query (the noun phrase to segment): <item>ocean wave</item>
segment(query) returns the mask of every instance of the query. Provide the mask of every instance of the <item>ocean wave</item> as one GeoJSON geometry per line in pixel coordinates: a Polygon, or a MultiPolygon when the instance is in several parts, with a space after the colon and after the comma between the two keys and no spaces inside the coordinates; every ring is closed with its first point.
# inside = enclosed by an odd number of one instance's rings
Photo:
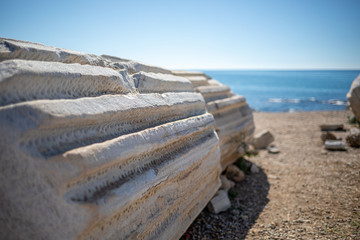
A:
{"type": "Polygon", "coordinates": [[[277,98],[270,98],[268,101],[271,103],[299,103],[302,101],[299,99],[293,99],[277,98]]]}
{"type": "Polygon", "coordinates": [[[348,105],[348,102],[347,102],[340,100],[333,99],[326,101],[329,103],[327,104],[338,105],[348,105]]]}
{"type": "Polygon", "coordinates": [[[343,100],[335,99],[323,100],[319,100],[314,97],[311,97],[307,99],[300,99],[294,98],[296,99],[278,98],[272,98],[268,99],[268,102],[271,103],[292,103],[296,104],[301,103],[312,103],[327,104],[340,106],[344,106],[348,105],[348,102],[343,100]]]}

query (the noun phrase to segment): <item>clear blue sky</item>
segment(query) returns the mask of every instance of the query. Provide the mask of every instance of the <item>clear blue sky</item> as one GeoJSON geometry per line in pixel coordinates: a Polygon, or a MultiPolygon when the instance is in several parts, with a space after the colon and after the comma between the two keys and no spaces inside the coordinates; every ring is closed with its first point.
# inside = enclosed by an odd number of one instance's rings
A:
{"type": "Polygon", "coordinates": [[[107,54],[140,61],[169,68],[184,69],[322,69],[342,68],[360,69],[360,0],[273,0],[198,1],[194,0],[162,1],[153,0],[141,1],[90,1],[65,0],[49,1],[3,0],[1,4],[0,17],[0,36],[42,43],[48,45],[97,54],[107,54]]]}

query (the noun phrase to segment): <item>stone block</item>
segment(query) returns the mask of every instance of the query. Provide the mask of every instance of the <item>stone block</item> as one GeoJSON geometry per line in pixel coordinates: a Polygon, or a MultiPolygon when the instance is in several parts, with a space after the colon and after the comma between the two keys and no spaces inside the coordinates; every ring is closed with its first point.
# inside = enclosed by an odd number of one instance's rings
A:
{"type": "Polygon", "coordinates": [[[325,149],[330,150],[335,150],[342,151],[346,150],[346,146],[344,142],[340,140],[326,140],[325,143],[325,149]]]}
{"type": "Polygon", "coordinates": [[[227,191],[231,189],[231,188],[235,186],[235,183],[227,178],[225,175],[220,175],[221,185],[221,187],[220,188],[227,191]]]}
{"type": "Polygon", "coordinates": [[[340,131],[344,130],[344,125],[342,124],[337,123],[339,124],[321,124],[320,127],[321,131],[340,131]]]}
{"type": "Polygon", "coordinates": [[[348,93],[347,94],[347,98],[350,104],[350,106],[356,117],[359,122],[360,120],[360,73],[355,80],[353,82],[348,93]]]}
{"type": "Polygon", "coordinates": [[[270,131],[266,130],[263,131],[255,135],[253,140],[253,144],[256,149],[263,149],[267,148],[267,146],[274,141],[274,138],[270,131]]]}
{"type": "Polygon", "coordinates": [[[175,92],[194,92],[193,86],[190,81],[185,78],[176,76],[169,74],[158,73],[148,72],[140,72],[133,75],[137,89],[141,93],[152,93],[175,92]]]}
{"type": "Polygon", "coordinates": [[[1,95],[0,118],[0,155],[1,159],[0,180],[0,238],[8,239],[178,239],[216,193],[221,184],[219,177],[221,173],[219,139],[214,129],[215,123],[213,115],[207,112],[204,100],[200,93],[195,93],[189,80],[171,75],[171,71],[129,61],[116,62],[105,58],[63,49],[48,47],[38,44],[6,39],[0,39],[0,91],[1,95]],[[119,68],[123,62],[127,67],[119,68]]]}

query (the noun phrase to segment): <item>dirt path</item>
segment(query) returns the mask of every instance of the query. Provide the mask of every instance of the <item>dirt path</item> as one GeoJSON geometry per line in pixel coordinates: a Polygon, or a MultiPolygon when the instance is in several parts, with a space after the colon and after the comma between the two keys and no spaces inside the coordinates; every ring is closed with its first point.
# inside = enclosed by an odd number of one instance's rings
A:
{"type": "MultiPolygon", "coordinates": [[[[346,128],[351,127],[346,123],[349,112],[340,111],[336,112],[279,113],[255,113],[256,132],[266,129],[270,130],[275,136],[275,144],[280,150],[280,154],[270,154],[265,150],[248,160],[255,163],[261,168],[261,173],[247,175],[246,180],[235,186],[234,190],[237,194],[232,200],[232,208],[225,212],[217,215],[212,214],[205,209],[191,226],[183,239],[322,239],[360,239],[360,149],[348,148],[347,152],[329,152],[324,150],[320,138],[321,132],[318,125],[325,123],[345,123],[346,128]]],[[[344,138],[346,132],[334,132],[338,136],[344,138]]]]}
{"type": "MultiPolygon", "coordinates": [[[[259,216],[256,222],[247,235],[247,239],[261,239],[266,236],[271,236],[275,238],[314,239],[360,239],[360,150],[351,148],[346,152],[330,152],[323,150],[320,135],[319,125],[325,123],[345,123],[350,112],[312,112],[308,113],[290,113],[284,114],[262,113],[255,113],[255,123],[258,131],[265,129],[272,131],[276,138],[275,143],[282,152],[276,155],[268,154],[265,150],[250,160],[259,165],[267,176],[270,186],[268,197],[269,202],[259,216]]],[[[336,132],[337,137],[344,137],[346,132],[336,132]]],[[[346,124],[347,129],[351,126],[346,124]]]]}

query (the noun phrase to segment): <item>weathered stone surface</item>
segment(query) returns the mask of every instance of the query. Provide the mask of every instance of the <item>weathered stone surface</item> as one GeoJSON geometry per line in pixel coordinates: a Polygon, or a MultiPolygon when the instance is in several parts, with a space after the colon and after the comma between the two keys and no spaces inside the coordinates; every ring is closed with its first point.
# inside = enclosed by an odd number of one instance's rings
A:
{"type": "Polygon", "coordinates": [[[220,188],[227,191],[231,189],[231,188],[235,186],[235,183],[227,178],[225,175],[220,175],[221,185],[221,187],[220,188]]]}
{"type": "Polygon", "coordinates": [[[208,79],[210,79],[212,78],[202,72],[190,71],[172,71],[173,74],[178,76],[189,77],[204,77],[208,79]]]}
{"type": "Polygon", "coordinates": [[[78,63],[84,65],[90,65],[108,67],[118,70],[126,70],[130,75],[140,71],[171,74],[171,71],[162,68],[141,63],[125,59],[123,59],[106,55],[100,56],[93,55],[71,50],[46,46],[42,44],[4,38],[0,38],[0,61],[15,59],[56,62],[69,63],[78,63]]]}
{"type": "Polygon", "coordinates": [[[127,61],[128,66],[138,66],[131,69],[113,67],[109,59],[93,56],[94,61],[90,61],[87,55],[73,51],[48,47],[42,45],[18,41],[1,39],[0,86],[1,99],[0,114],[0,149],[1,159],[0,182],[0,239],[178,239],[215,194],[221,183],[219,177],[221,171],[219,141],[214,129],[215,122],[212,114],[207,113],[202,95],[193,91],[189,80],[171,75],[166,71],[127,61]],[[102,59],[105,67],[93,66],[102,64],[95,59],[102,59]]]}
{"type": "Polygon", "coordinates": [[[38,43],[34,43],[25,41],[16,40],[12,39],[0,38],[0,61],[11,59],[20,59],[42,61],[58,62],[69,63],[73,63],[86,64],[98,66],[108,66],[108,62],[104,58],[94,55],[65,49],[46,46],[38,43]]]}
{"type": "Polygon", "coordinates": [[[227,191],[223,190],[219,190],[210,202],[208,207],[210,211],[216,214],[225,211],[231,207],[231,203],[229,199],[227,191]]]}
{"type": "Polygon", "coordinates": [[[356,128],[351,128],[349,133],[347,134],[346,138],[346,142],[352,147],[359,148],[360,146],[360,130],[356,128]]]}
{"type": "Polygon", "coordinates": [[[344,142],[340,140],[326,140],[325,143],[325,149],[330,150],[339,150],[341,151],[346,150],[346,146],[344,142]]]}
{"type": "Polygon", "coordinates": [[[255,135],[253,140],[253,144],[256,149],[263,149],[267,148],[268,145],[274,141],[274,138],[270,131],[266,130],[263,131],[255,135]]]}
{"type": "Polygon", "coordinates": [[[251,141],[254,130],[254,124],[251,110],[247,104],[246,99],[242,96],[237,95],[230,91],[229,87],[222,84],[203,73],[199,72],[173,71],[175,75],[186,77],[191,81],[194,86],[196,91],[202,94],[206,102],[206,106],[208,111],[213,114],[216,121],[216,129],[220,139],[221,159],[221,163],[224,170],[230,163],[234,163],[241,155],[241,152],[238,151],[239,147],[245,143],[251,141]]]}
{"type": "Polygon", "coordinates": [[[93,97],[105,94],[125,94],[133,91],[135,87],[133,79],[124,71],[116,71],[110,68],[86,65],[72,64],[67,64],[55,62],[28,61],[24,60],[7,60],[0,63],[0,106],[24,101],[40,99],[61,99],[85,97],[93,97]]]}
{"type": "Polygon", "coordinates": [[[176,76],[170,74],[156,73],[140,72],[133,75],[137,89],[141,93],[160,93],[172,91],[173,92],[193,92],[194,90],[192,85],[190,81],[185,78],[176,76]]]}
{"type": "Polygon", "coordinates": [[[236,182],[240,182],[244,180],[245,179],[245,175],[243,171],[241,170],[236,166],[232,164],[233,165],[229,165],[226,169],[225,174],[227,178],[232,180],[236,182]]]}
{"type": "Polygon", "coordinates": [[[353,82],[347,95],[347,98],[350,104],[352,110],[358,121],[360,121],[360,75],[358,75],[356,79],[353,82]]]}
{"type": "Polygon", "coordinates": [[[242,144],[244,145],[239,146],[237,151],[238,151],[239,156],[242,156],[246,154],[249,148],[250,147],[246,144],[242,144]]]}

